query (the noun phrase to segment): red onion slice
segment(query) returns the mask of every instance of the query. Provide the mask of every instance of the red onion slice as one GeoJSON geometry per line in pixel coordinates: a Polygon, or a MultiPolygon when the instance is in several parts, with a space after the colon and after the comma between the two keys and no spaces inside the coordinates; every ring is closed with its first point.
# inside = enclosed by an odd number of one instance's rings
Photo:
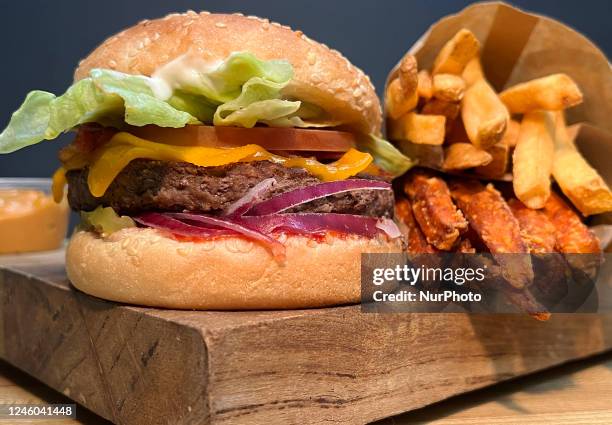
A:
{"type": "Polygon", "coordinates": [[[185,220],[202,224],[205,226],[220,229],[226,229],[251,239],[259,241],[270,248],[275,258],[282,260],[285,258],[285,247],[277,240],[253,228],[243,226],[242,224],[228,218],[224,219],[198,214],[183,213],[166,213],[165,215],[174,219],[185,220]]]}
{"type": "Polygon", "coordinates": [[[377,222],[376,227],[384,232],[389,238],[393,239],[398,238],[402,236],[402,234],[399,228],[396,223],[392,220],[387,218],[382,218],[377,222]]]}
{"type": "Polygon", "coordinates": [[[389,238],[396,238],[401,236],[400,230],[391,219],[344,214],[328,213],[290,213],[259,216],[245,216],[220,218],[190,213],[146,213],[133,218],[139,223],[152,228],[165,230],[178,235],[204,238],[225,235],[240,235],[252,240],[258,241],[270,249],[275,258],[280,261],[285,261],[285,248],[283,244],[268,235],[274,232],[281,231],[292,232],[298,234],[323,234],[330,231],[346,234],[353,234],[372,238],[383,231],[389,238]]]}
{"type": "Polygon", "coordinates": [[[400,236],[400,231],[392,220],[364,216],[330,213],[286,213],[273,215],[257,216],[243,216],[235,219],[240,223],[261,233],[267,234],[277,231],[288,231],[305,234],[319,234],[331,231],[347,234],[354,234],[372,238],[382,231],[392,238],[400,236]],[[379,225],[382,221],[383,225],[379,225]]]}
{"type": "Polygon", "coordinates": [[[243,196],[228,207],[223,214],[225,216],[240,216],[250,209],[255,203],[260,200],[262,195],[266,193],[270,188],[276,184],[276,180],[273,178],[269,178],[261,181],[254,186],[243,196]]]}
{"type": "Polygon", "coordinates": [[[361,179],[344,180],[320,183],[291,191],[283,193],[260,203],[256,204],[245,213],[246,214],[255,216],[276,214],[305,203],[332,195],[351,191],[367,189],[372,190],[391,190],[391,184],[381,181],[361,179]]]}
{"type": "Polygon", "coordinates": [[[145,226],[161,230],[165,230],[177,235],[193,237],[209,237],[236,234],[234,232],[229,230],[208,228],[192,225],[160,213],[145,213],[132,218],[137,222],[145,226]]]}

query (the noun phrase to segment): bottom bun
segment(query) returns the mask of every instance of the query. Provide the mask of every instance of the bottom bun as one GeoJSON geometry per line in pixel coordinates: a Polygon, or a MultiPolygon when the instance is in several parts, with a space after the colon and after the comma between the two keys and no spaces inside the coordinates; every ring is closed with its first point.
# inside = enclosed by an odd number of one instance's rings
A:
{"type": "Polygon", "coordinates": [[[302,236],[281,236],[286,249],[286,262],[278,263],[265,247],[241,238],[227,237],[220,239],[198,242],[179,241],[154,229],[132,228],[123,230],[103,238],[92,232],[79,231],[74,234],[67,248],[66,257],[67,275],[74,286],[86,293],[105,299],[135,304],[170,308],[230,310],[251,309],[280,309],[318,307],[360,302],[360,275],[361,253],[385,253],[402,252],[400,239],[389,241],[385,238],[339,237],[327,236],[321,241],[302,236]]]}

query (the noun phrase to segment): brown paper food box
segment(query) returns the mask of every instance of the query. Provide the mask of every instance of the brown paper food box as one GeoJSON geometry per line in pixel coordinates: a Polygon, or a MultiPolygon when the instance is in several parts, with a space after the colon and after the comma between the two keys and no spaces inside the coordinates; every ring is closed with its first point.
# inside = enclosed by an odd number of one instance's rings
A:
{"type": "MultiPolygon", "coordinates": [[[[550,18],[523,11],[502,2],[488,2],[471,5],[454,15],[446,16],[431,26],[428,30],[409,50],[418,60],[419,69],[430,69],[437,54],[444,44],[463,28],[471,30],[482,43],[482,62],[485,75],[498,92],[517,83],[555,73],[563,72],[572,77],[583,91],[584,100],[582,104],[567,111],[567,123],[578,125],[577,145],[589,163],[595,167],[608,184],[612,185],[612,73],[608,58],[588,38],[569,27],[550,18]]],[[[595,217],[591,222],[598,235],[605,247],[612,239],[612,226],[601,226],[601,224],[612,224],[612,213],[595,217]]],[[[396,76],[398,63],[387,77],[387,84],[396,76]]]]}

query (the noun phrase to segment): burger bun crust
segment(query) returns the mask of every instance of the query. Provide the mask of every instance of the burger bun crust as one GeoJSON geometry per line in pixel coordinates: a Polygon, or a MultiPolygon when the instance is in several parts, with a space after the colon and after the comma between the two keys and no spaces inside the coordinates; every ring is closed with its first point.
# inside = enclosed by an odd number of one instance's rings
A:
{"type": "Polygon", "coordinates": [[[72,237],[66,250],[66,263],[67,275],[74,286],[84,292],[100,298],[126,303],[167,308],[219,310],[278,309],[319,307],[360,302],[361,253],[400,253],[402,249],[400,239],[388,240],[385,236],[372,239],[355,236],[327,236],[320,240],[302,236],[279,236],[286,247],[286,262],[278,262],[264,246],[236,236],[195,242],[178,240],[163,232],[148,228],[122,229],[105,238],[91,231],[77,231],[72,237]]]}
{"type": "Polygon", "coordinates": [[[379,134],[382,120],[380,102],[368,77],[338,52],[307,37],[303,33],[267,20],[251,16],[187,12],[183,14],[172,14],[160,19],[143,21],[107,39],[79,64],[75,72],[75,80],[85,79],[93,68],[106,68],[130,74],[151,76],[158,68],[183,55],[194,55],[208,62],[224,60],[232,53],[246,51],[263,60],[285,59],[293,65],[294,77],[282,91],[285,96],[314,104],[324,109],[331,120],[363,133],[379,134]]]}

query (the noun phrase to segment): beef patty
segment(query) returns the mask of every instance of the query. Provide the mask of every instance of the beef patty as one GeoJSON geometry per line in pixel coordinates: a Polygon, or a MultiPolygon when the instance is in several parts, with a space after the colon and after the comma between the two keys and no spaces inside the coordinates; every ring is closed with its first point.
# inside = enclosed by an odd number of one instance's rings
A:
{"type": "MultiPolygon", "coordinates": [[[[300,168],[289,168],[268,161],[242,162],[216,167],[201,167],[189,163],[140,159],[130,162],[113,181],[103,196],[99,198],[94,197],[89,190],[87,182],[88,169],[74,170],[67,172],[67,179],[69,184],[68,199],[71,209],[90,211],[100,205],[113,207],[114,210],[123,215],[133,215],[146,211],[190,211],[211,214],[218,214],[244,195],[251,188],[262,180],[273,177],[277,182],[269,192],[264,195],[263,199],[298,188],[318,183],[319,179],[300,168]]],[[[394,198],[392,191],[366,189],[334,195],[307,203],[288,211],[293,212],[340,213],[384,217],[393,217],[394,198]]],[[[355,178],[377,179],[368,175],[359,175],[355,178]]]]}

